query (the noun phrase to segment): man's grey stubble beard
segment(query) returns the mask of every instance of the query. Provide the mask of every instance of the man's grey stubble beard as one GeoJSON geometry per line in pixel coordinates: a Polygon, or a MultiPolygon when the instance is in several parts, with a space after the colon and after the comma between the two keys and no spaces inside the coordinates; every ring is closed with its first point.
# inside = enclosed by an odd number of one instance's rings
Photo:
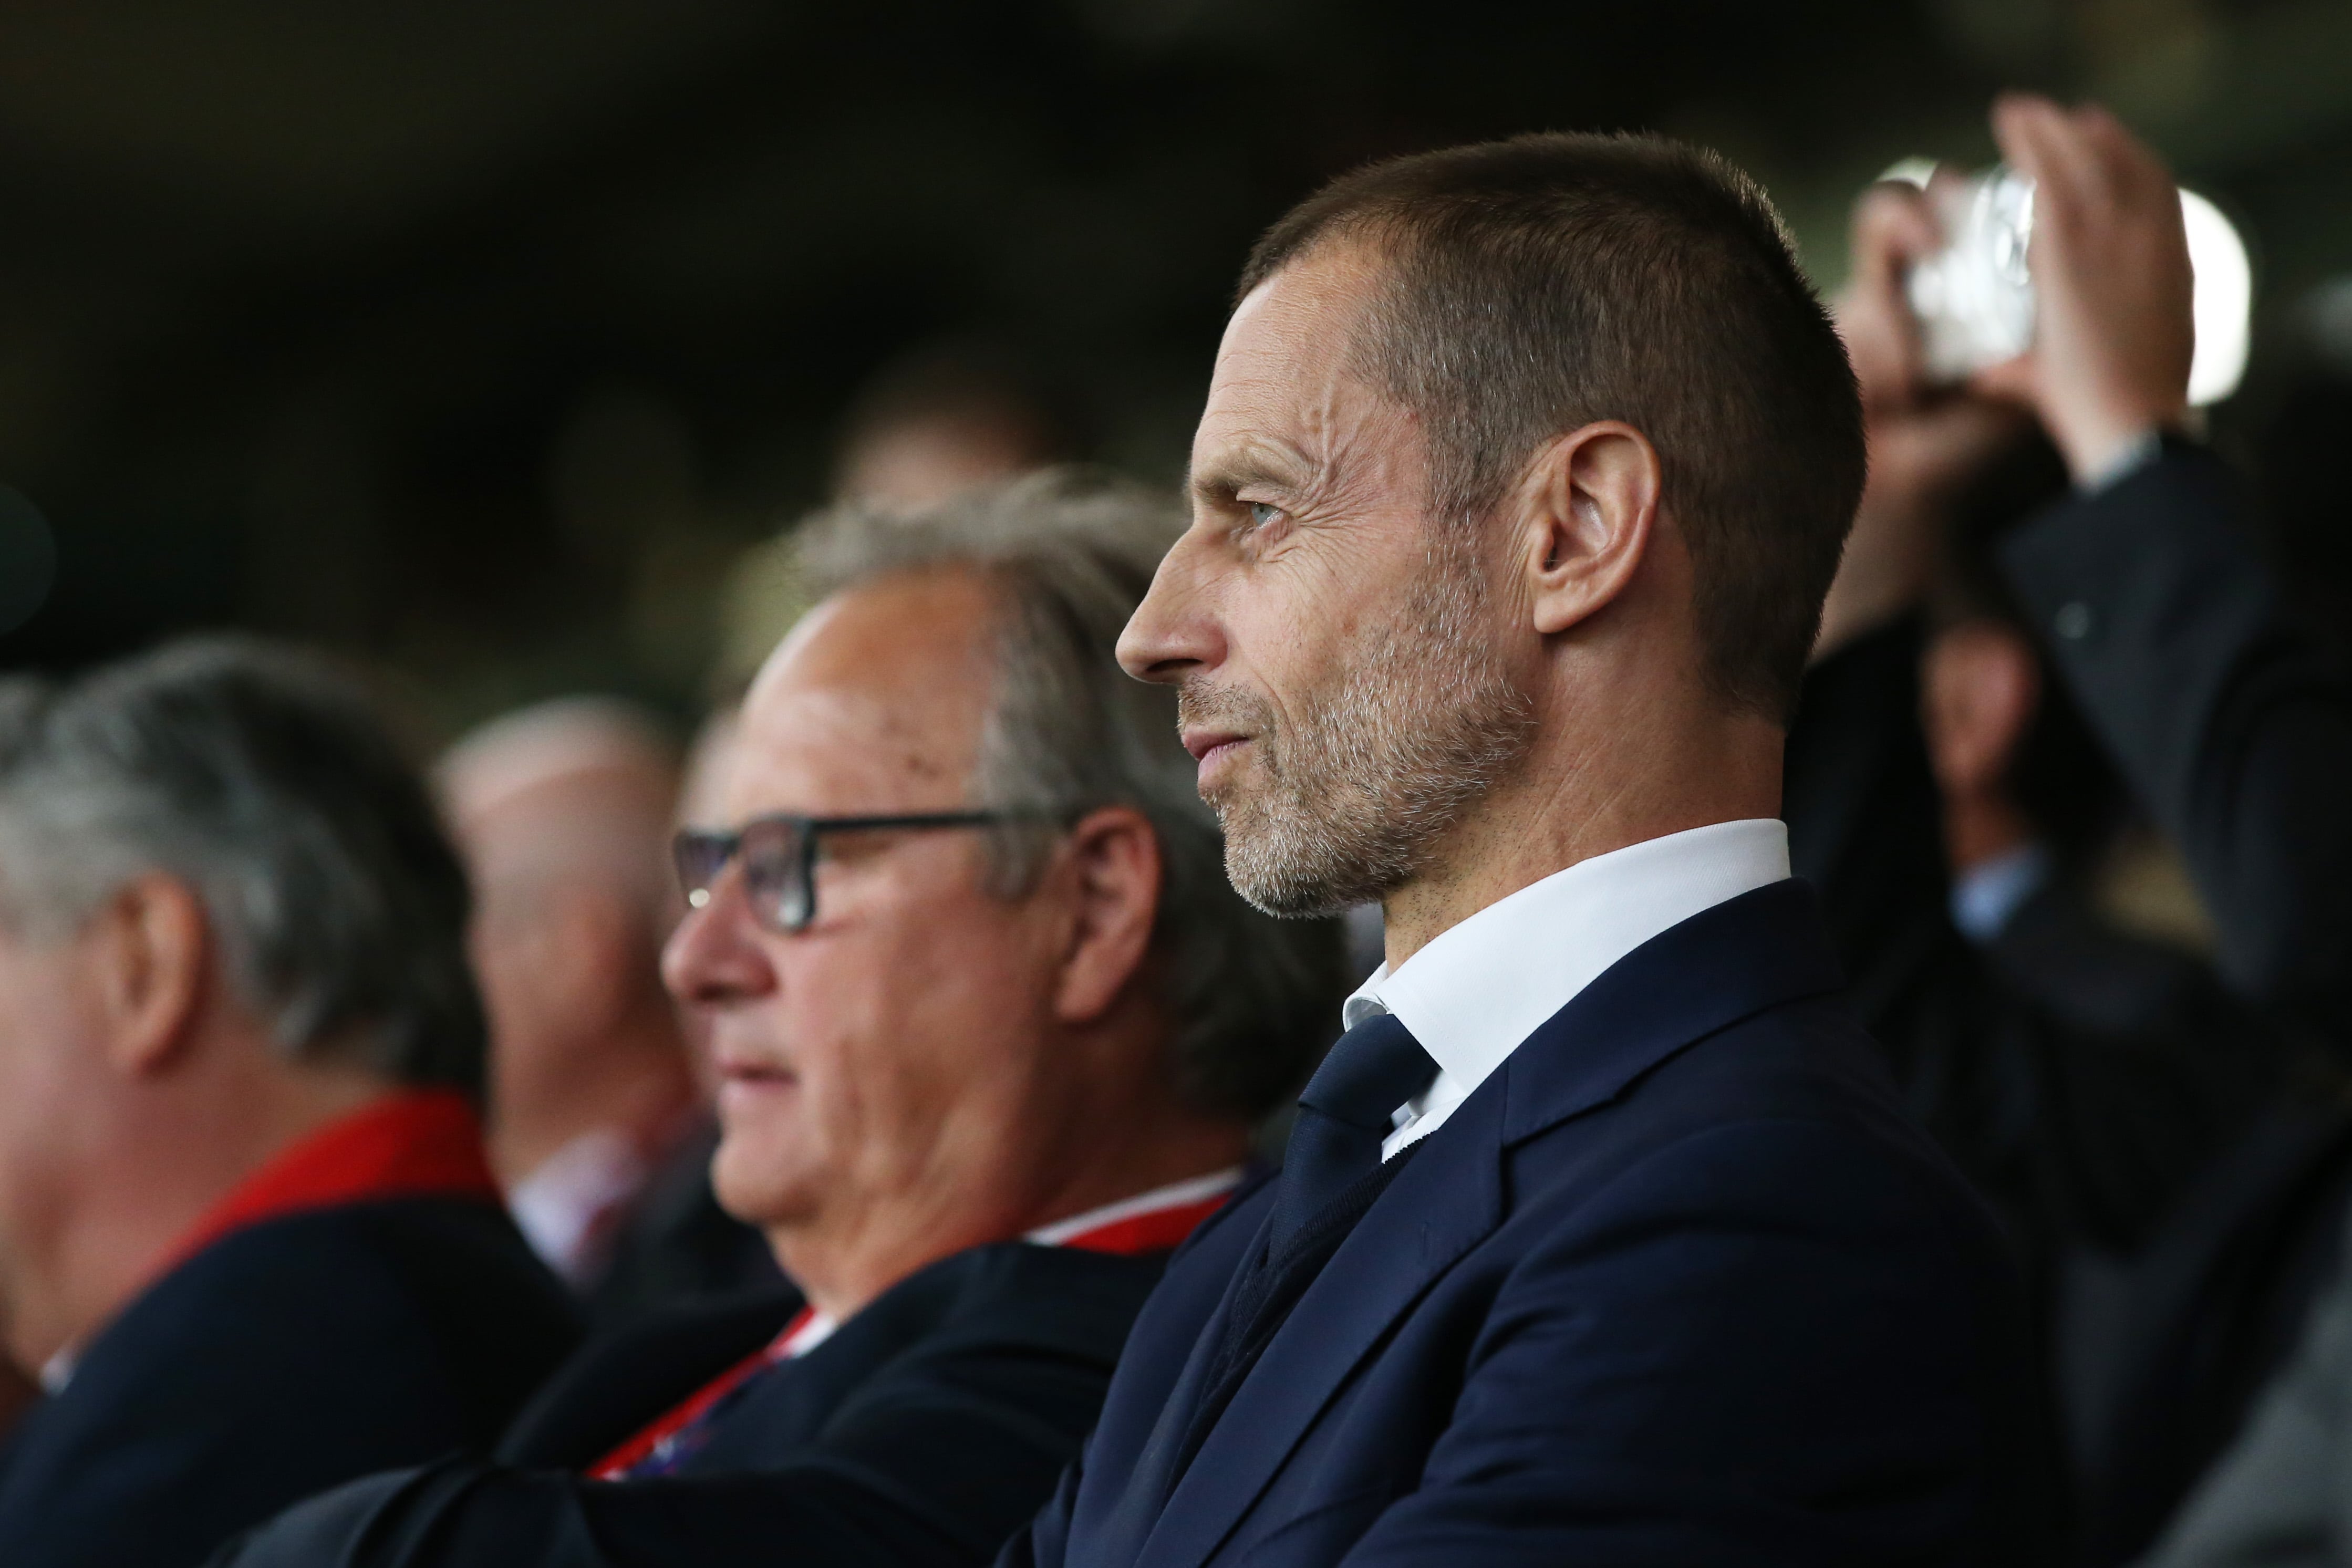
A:
{"type": "Polygon", "coordinates": [[[1270,915],[1295,917],[1334,915],[1354,904],[1383,899],[1423,870],[1440,839],[1526,755],[1533,722],[1531,704],[1508,678],[1483,635],[1483,586],[1468,564],[1433,549],[1430,563],[1401,613],[1351,659],[1330,696],[1300,705],[1290,726],[1276,731],[1269,706],[1256,695],[1190,684],[1180,694],[1180,712],[1188,726],[1223,725],[1252,735],[1251,759],[1262,773],[1247,786],[1231,782],[1208,798],[1223,826],[1228,877],[1244,898],[1270,915]]]}

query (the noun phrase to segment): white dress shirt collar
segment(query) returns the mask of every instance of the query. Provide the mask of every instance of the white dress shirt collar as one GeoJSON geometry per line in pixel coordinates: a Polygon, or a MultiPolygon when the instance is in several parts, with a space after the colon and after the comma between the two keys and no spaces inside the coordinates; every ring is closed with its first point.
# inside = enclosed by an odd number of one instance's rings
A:
{"type": "Polygon", "coordinates": [[[1785,824],[1776,820],[1746,820],[1714,824],[1643,841],[1579,862],[1503,898],[1442,933],[1391,974],[1385,963],[1344,1003],[1343,1019],[1349,1028],[1382,1011],[1397,1016],[1440,1067],[1435,1082],[1401,1111],[1383,1158],[1435,1129],[1531,1033],[1616,962],[1662,932],[1718,904],[1790,875],[1785,824]]]}

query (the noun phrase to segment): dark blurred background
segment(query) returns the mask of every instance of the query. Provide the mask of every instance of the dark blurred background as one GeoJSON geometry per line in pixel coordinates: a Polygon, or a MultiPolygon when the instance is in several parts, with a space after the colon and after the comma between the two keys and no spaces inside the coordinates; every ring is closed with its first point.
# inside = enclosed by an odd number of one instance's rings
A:
{"type": "MultiPolygon", "coordinates": [[[[1539,127],[1650,127],[1712,142],[1768,183],[1825,287],[1839,281],[1846,208],[1862,183],[1910,152],[1987,162],[1986,100],[2005,84],[2104,98],[2240,221],[2255,250],[2262,328],[2252,381],[2218,419],[2229,439],[2281,453],[2265,469],[2313,551],[2342,550],[2336,434],[2352,428],[2352,3],[2332,0],[1804,0],[1792,4],[1404,4],[1398,0],[879,0],[830,6],[719,0],[406,0],[399,5],[283,0],[20,0],[0,10],[0,478],[33,499],[55,533],[58,579],[42,609],[0,641],[0,664],[68,667],[188,627],[235,624],[320,641],[395,674],[438,727],[554,690],[597,685],[690,708],[720,653],[722,593],[744,550],[828,493],[844,419],[874,378],[944,352],[1003,367],[1083,454],[1175,477],[1237,264],[1255,231],[1320,179],[1370,155],[1539,127]]],[[[0,568],[37,578],[37,548],[0,547],[0,568]]]]}

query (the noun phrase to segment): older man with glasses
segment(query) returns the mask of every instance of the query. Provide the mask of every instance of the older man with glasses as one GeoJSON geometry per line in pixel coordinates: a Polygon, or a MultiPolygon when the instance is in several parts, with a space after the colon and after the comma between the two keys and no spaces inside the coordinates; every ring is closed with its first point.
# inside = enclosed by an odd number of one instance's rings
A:
{"type": "Polygon", "coordinates": [[[1042,1501],[1093,1420],[1129,1326],[1170,1249],[1240,1183],[1253,1125],[1301,1081],[1344,984],[1335,927],[1257,916],[1232,891],[1175,729],[1173,694],[1125,681],[1111,651],[1181,517],[1138,493],[1048,474],[906,519],[836,514],[805,535],[803,562],[832,591],[774,653],[748,697],[721,828],[688,830],[675,847],[689,909],[665,957],[671,990],[707,1019],[723,1128],[713,1180],[726,1207],[763,1228],[793,1288],[661,1321],[585,1354],[508,1436],[500,1466],[453,1463],[360,1482],[294,1510],[231,1555],[238,1564],[950,1563],[981,1562],[1042,1501]]]}

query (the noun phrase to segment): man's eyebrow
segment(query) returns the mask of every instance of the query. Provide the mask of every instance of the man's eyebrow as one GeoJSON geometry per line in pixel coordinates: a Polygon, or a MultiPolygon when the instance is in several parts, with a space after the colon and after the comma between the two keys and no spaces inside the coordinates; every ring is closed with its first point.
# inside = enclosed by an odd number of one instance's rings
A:
{"type": "Polygon", "coordinates": [[[1305,464],[1277,451],[1257,448],[1223,455],[1190,472],[1188,486],[1193,497],[1205,500],[1229,500],[1241,489],[1256,484],[1290,488],[1300,484],[1305,464]]]}

